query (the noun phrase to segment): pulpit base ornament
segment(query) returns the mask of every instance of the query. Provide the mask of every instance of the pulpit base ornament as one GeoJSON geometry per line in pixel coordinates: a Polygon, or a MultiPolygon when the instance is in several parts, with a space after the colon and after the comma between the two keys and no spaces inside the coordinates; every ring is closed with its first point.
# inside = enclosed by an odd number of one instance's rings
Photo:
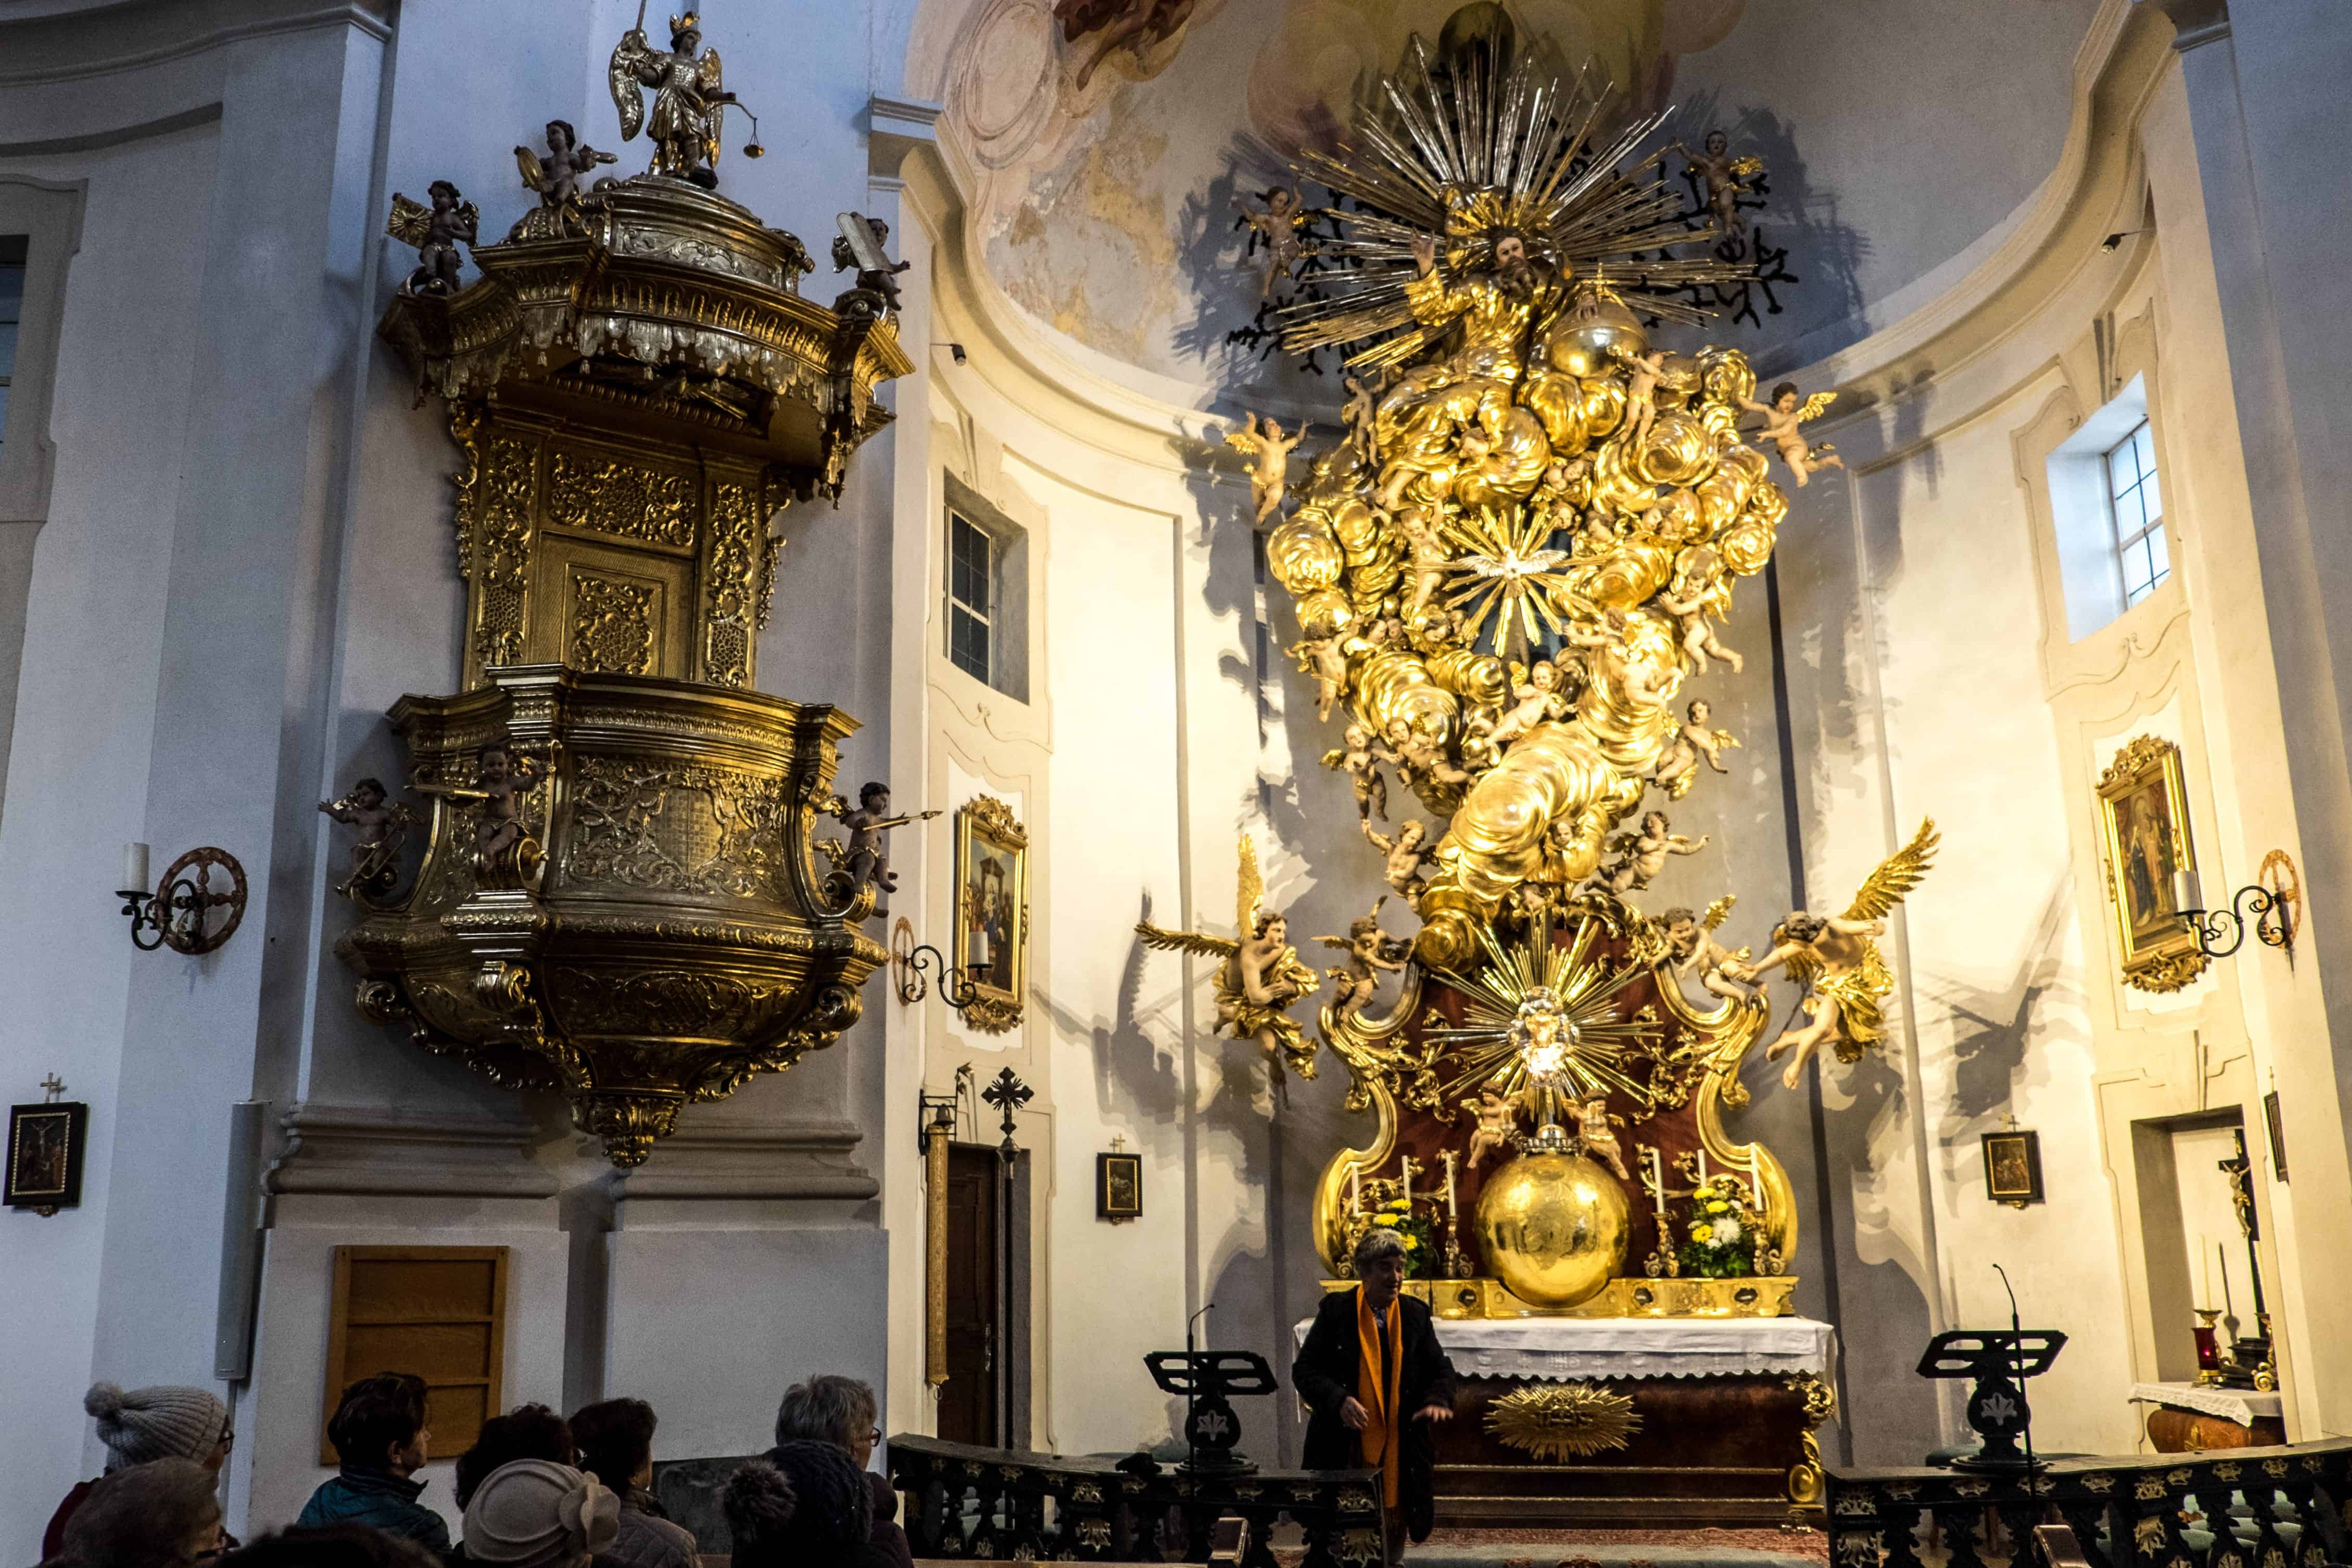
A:
{"type": "Polygon", "coordinates": [[[405,900],[373,910],[339,942],[337,951],[361,972],[358,1004],[371,1018],[406,1023],[416,1044],[458,1057],[504,1087],[556,1089],[572,1102],[574,1120],[623,1168],[640,1163],[688,1102],[723,1099],[757,1073],[782,1070],[835,1040],[860,1015],[859,985],[887,955],[849,922],[871,905],[841,872],[818,873],[810,847],[813,822],[831,807],[837,744],[856,725],[835,709],[678,681],[536,666],[493,670],[489,688],[446,698],[404,698],[391,714],[413,757],[415,789],[433,801],[424,862],[405,900]]]}

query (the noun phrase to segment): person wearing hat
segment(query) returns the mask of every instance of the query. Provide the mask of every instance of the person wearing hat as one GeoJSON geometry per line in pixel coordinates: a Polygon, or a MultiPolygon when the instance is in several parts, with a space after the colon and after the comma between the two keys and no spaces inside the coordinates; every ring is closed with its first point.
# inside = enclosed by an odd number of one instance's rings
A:
{"type": "Polygon", "coordinates": [[[620,1498],[593,1477],[570,1466],[541,1459],[520,1459],[499,1468],[483,1480],[466,1507],[462,1529],[463,1560],[472,1564],[499,1564],[506,1568],[588,1568],[594,1555],[612,1544],[619,1532],[620,1498]]]}
{"type": "MultiPolygon", "coordinates": [[[[166,1458],[191,1459],[215,1474],[226,1461],[233,1442],[226,1405],[210,1391],[194,1386],[159,1385],[126,1391],[112,1383],[95,1383],[85,1395],[84,1408],[97,1422],[97,1434],[109,1451],[104,1472],[110,1474],[124,1468],[166,1458]]],[[[68,1524],[100,1481],[80,1481],[66,1495],[43,1534],[43,1558],[57,1557],[62,1551],[68,1524]]]]}
{"type": "Polygon", "coordinates": [[[127,1465],[111,1471],[94,1485],[64,1533],[63,1549],[47,1568],[193,1568],[218,1558],[225,1550],[221,1508],[215,1492],[217,1470],[185,1458],[171,1457],[127,1465]]]}
{"type": "Polygon", "coordinates": [[[893,1557],[870,1539],[870,1498],[863,1472],[837,1445],[805,1439],[782,1442],[764,1458],[740,1468],[727,1481],[720,1498],[732,1538],[732,1561],[737,1568],[892,1568],[893,1557]]]}

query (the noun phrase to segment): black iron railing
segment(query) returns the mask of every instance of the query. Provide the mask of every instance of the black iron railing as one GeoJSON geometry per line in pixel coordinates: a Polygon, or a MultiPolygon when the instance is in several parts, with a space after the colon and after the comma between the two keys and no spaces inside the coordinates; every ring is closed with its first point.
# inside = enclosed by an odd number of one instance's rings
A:
{"type": "Polygon", "coordinates": [[[2319,1568],[2350,1562],[2344,1510],[2352,1502],[2352,1441],[2331,1441],[2275,1447],[2244,1448],[2143,1458],[2091,1458],[2053,1460],[2032,1477],[1979,1474],[1943,1468],[1828,1470],[1825,1500],[1832,1568],[2028,1568],[2035,1560],[2032,1532],[2037,1525],[2067,1525],[2090,1568],[2319,1568]]]}
{"type": "Polygon", "coordinates": [[[1212,1526],[1222,1516],[1239,1515],[1253,1525],[1248,1568],[1273,1568],[1276,1561],[1265,1543],[1277,1523],[1286,1518],[1307,1532],[1308,1568],[1368,1568],[1382,1560],[1381,1522],[1372,1471],[1255,1471],[1232,1477],[1192,1477],[1165,1466],[1155,1475],[1135,1475],[1109,1460],[973,1447],[916,1436],[893,1436],[887,1447],[891,1482],[905,1497],[904,1521],[915,1557],[1103,1561],[1207,1561],[1212,1526]]]}

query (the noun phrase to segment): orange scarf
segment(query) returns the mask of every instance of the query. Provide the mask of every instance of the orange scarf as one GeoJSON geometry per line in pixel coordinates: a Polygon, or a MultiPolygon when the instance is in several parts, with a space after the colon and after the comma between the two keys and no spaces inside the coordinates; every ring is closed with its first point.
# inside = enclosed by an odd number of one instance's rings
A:
{"type": "Polygon", "coordinates": [[[1382,1352],[1380,1325],[1360,1285],[1357,1313],[1360,1357],[1357,1400],[1367,1412],[1367,1423],[1359,1435],[1363,1464],[1381,1469],[1385,1509],[1392,1510],[1399,1507],[1401,1451],[1403,1428],[1399,1405],[1402,1360],[1402,1296],[1391,1303],[1386,1329],[1386,1384],[1381,1383],[1382,1352]]]}

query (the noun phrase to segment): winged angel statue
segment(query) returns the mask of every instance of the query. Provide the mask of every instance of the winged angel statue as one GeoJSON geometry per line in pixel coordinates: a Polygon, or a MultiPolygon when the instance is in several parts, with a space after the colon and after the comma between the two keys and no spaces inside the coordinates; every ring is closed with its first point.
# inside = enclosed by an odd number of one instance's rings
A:
{"type": "Polygon", "coordinates": [[[651,48],[642,26],[642,9],[638,26],[625,34],[610,58],[608,81],[625,142],[646,130],[656,149],[653,173],[715,188],[724,106],[736,100],[733,94],[722,90],[721,60],[717,49],[700,50],[699,16],[692,11],[670,19],[671,47],[667,52],[651,48]],[[649,125],[641,93],[653,89],[656,95],[649,125]]]}
{"type": "Polygon", "coordinates": [[[1286,921],[1281,912],[1263,910],[1264,886],[1253,841],[1245,835],[1240,839],[1236,935],[1234,939],[1166,929],[1140,921],[1134,929],[1149,948],[1222,959],[1214,978],[1219,1032],[1236,1039],[1255,1039],[1267,1056],[1279,1091],[1285,1062],[1304,1079],[1316,1077],[1315,1046],[1305,1038],[1300,1024],[1287,1016],[1287,1009],[1319,986],[1321,980],[1286,941],[1286,921]]]}
{"type": "Polygon", "coordinates": [[[419,250],[419,263],[401,287],[406,294],[446,294],[457,292],[460,279],[460,242],[471,246],[478,236],[478,209],[449,181],[436,180],[429,186],[429,207],[395,191],[386,226],[388,236],[419,250]]]}
{"type": "Polygon", "coordinates": [[[1808,990],[1801,1006],[1811,1021],[1802,1027],[1787,1029],[1767,1047],[1768,1060],[1793,1052],[1782,1079],[1785,1087],[1795,1088],[1811,1054],[1824,1042],[1831,1043],[1840,1061],[1851,1063],[1879,1044],[1885,1033],[1881,999],[1894,991],[1894,977],[1874,939],[1885,932],[1885,917],[1921,879],[1931,865],[1939,838],[1932,818],[1927,819],[1906,846],[1880,864],[1865,880],[1846,911],[1839,917],[1792,911],[1771,931],[1772,950],[1755,963],[1726,963],[1721,968],[1734,979],[1751,982],[1778,966],[1808,990]]]}

